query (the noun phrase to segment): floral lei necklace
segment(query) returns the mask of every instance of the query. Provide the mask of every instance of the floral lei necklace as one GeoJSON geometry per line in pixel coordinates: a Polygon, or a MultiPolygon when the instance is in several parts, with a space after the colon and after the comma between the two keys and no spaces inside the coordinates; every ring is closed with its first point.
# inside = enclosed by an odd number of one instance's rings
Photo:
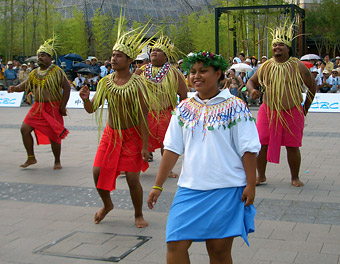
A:
{"type": "Polygon", "coordinates": [[[172,65],[168,62],[166,62],[162,67],[155,77],[152,76],[152,64],[150,63],[146,65],[145,72],[145,76],[148,80],[152,80],[154,82],[158,83],[162,81],[165,76],[168,72],[171,66],[172,65]]]}

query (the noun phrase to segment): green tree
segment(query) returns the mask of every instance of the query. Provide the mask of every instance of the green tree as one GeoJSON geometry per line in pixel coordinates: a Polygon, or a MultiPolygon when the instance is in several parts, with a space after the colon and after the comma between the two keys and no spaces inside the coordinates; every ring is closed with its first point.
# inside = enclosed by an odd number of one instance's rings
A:
{"type": "Polygon", "coordinates": [[[58,32],[59,40],[58,42],[59,46],[59,54],[66,54],[71,52],[76,53],[80,55],[84,58],[88,55],[88,39],[85,22],[84,18],[84,14],[75,7],[74,7],[71,17],[67,19],[63,20],[59,20],[58,32]]]}
{"type": "Polygon", "coordinates": [[[111,50],[112,46],[110,45],[111,41],[110,42],[111,35],[112,21],[111,17],[105,14],[101,14],[101,10],[97,9],[92,19],[93,25],[92,30],[94,37],[95,54],[100,60],[104,60],[111,57],[111,50]]]}

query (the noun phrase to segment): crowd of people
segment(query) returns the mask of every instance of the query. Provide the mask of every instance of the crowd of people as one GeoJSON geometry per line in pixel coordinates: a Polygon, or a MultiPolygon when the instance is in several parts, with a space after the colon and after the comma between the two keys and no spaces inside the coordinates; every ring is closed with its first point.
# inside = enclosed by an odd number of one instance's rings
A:
{"type": "MultiPolygon", "coordinates": [[[[246,56],[242,51],[238,57],[228,59],[229,66],[224,74],[224,78],[219,85],[220,89],[229,89],[231,94],[240,98],[249,105],[254,105],[259,106],[262,102],[262,95],[258,100],[253,100],[249,94],[246,88],[247,81],[251,78],[258,68],[267,60],[267,56],[263,55],[259,61],[256,56],[246,56]],[[232,66],[241,63],[245,64],[251,67],[246,70],[239,70],[233,68],[232,66]]],[[[107,75],[114,72],[109,59],[101,63],[95,56],[90,56],[84,61],[90,70],[86,73],[79,73],[74,69],[66,69],[66,62],[61,62],[60,66],[65,72],[72,91],[79,91],[83,85],[87,85],[90,91],[96,91],[98,82],[107,75]]],[[[318,88],[317,92],[324,93],[336,93],[340,92],[340,81],[339,77],[340,71],[340,55],[331,60],[328,54],[323,59],[313,60],[309,60],[310,65],[310,69],[315,79],[318,88]]],[[[30,61],[28,65],[26,63],[22,63],[18,60],[8,61],[5,66],[0,59],[0,90],[7,90],[8,86],[17,84],[26,80],[30,72],[37,67],[36,61],[30,61]]],[[[134,72],[144,65],[150,62],[150,54],[145,52],[138,55],[136,59],[130,66],[130,72],[134,72]]],[[[182,59],[173,64],[184,74],[189,91],[194,91],[193,86],[189,80],[188,73],[182,69],[181,65],[182,59]]]]}
{"type": "MultiPolygon", "coordinates": [[[[220,84],[220,89],[229,89],[230,93],[240,98],[249,105],[260,105],[262,102],[262,96],[261,87],[257,87],[260,91],[260,98],[256,100],[252,99],[246,87],[248,81],[267,59],[267,56],[262,56],[260,61],[254,56],[246,57],[244,53],[240,53],[238,57],[228,59],[231,66],[225,73],[225,79],[220,84]],[[246,70],[242,70],[238,71],[233,68],[233,65],[240,63],[246,64],[251,67],[246,70]]],[[[324,58],[308,60],[308,67],[310,71],[315,79],[317,86],[317,92],[322,93],[340,93],[340,81],[339,77],[340,73],[340,55],[331,60],[330,59],[329,55],[325,55],[324,58]]]]}

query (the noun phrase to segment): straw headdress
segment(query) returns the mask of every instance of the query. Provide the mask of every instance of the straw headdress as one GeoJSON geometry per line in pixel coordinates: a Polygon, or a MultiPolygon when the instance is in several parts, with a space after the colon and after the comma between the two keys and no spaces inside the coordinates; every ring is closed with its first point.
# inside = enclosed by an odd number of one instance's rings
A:
{"type": "Polygon", "coordinates": [[[289,47],[293,46],[292,45],[292,41],[295,37],[294,38],[294,33],[295,21],[290,21],[290,20],[286,18],[284,24],[277,27],[275,29],[271,29],[271,34],[273,38],[272,43],[272,44],[277,43],[283,43],[289,47]]]}
{"type": "Polygon", "coordinates": [[[149,21],[144,27],[142,26],[137,28],[133,30],[127,32],[123,32],[122,27],[123,29],[123,25],[124,17],[121,12],[121,14],[119,19],[118,28],[117,40],[116,42],[112,49],[113,51],[116,50],[122,52],[134,60],[135,60],[138,55],[142,52],[143,48],[147,46],[150,42],[152,38],[147,39],[149,40],[144,40],[145,36],[149,32],[150,28],[147,31],[146,29],[149,24],[149,21]]]}
{"type": "Polygon", "coordinates": [[[182,52],[176,47],[175,46],[168,37],[163,35],[163,33],[161,33],[159,38],[155,41],[153,41],[152,48],[153,49],[159,49],[163,51],[167,57],[170,62],[170,60],[174,61],[177,61],[179,57],[179,56],[182,52]]]}
{"type": "Polygon", "coordinates": [[[46,53],[53,57],[53,55],[57,55],[56,54],[55,46],[56,36],[45,41],[44,42],[39,48],[37,51],[37,56],[40,53],[46,53]]]}

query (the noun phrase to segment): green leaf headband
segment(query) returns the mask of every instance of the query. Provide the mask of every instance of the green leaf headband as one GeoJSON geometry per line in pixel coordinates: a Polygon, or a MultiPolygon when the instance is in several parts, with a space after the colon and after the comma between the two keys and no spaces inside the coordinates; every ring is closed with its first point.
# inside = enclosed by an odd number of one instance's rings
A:
{"type": "Polygon", "coordinates": [[[211,66],[215,68],[215,69],[219,69],[223,72],[227,69],[229,65],[228,63],[221,55],[212,53],[208,51],[199,51],[201,52],[193,53],[189,53],[186,58],[183,59],[182,68],[186,71],[190,71],[190,70],[196,62],[203,62],[205,67],[211,66]]]}

